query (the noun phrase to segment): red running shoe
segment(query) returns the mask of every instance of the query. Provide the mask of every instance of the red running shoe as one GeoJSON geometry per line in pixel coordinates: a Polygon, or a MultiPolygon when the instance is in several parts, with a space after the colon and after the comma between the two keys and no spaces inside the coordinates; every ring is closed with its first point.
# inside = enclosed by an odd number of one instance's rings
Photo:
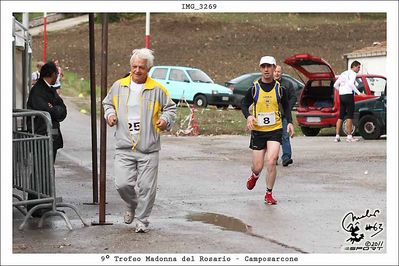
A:
{"type": "Polygon", "coordinates": [[[257,177],[253,172],[249,178],[248,177],[247,183],[246,185],[248,190],[252,190],[254,188],[259,177],[259,176],[257,177]]]}
{"type": "Polygon", "coordinates": [[[265,200],[264,198],[266,204],[273,205],[277,204],[277,201],[273,198],[272,193],[266,192],[265,196],[265,200]]]}

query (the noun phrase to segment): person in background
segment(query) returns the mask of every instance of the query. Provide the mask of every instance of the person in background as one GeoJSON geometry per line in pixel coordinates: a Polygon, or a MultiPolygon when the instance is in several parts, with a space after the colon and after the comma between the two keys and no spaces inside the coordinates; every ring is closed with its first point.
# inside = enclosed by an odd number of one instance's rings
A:
{"type": "Polygon", "coordinates": [[[359,91],[356,87],[356,76],[359,71],[361,67],[361,63],[355,60],[351,64],[351,68],[348,70],[343,72],[334,83],[334,88],[339,91],[340,107],[339,118],[336,123],[336,136],[334,140],[336,142],[340,142],[340,132],[342,125],[344,119],[347,118],[347,130],[348,134],[346,140],[348,142],[355,142],[360,139],[353,138],[352,133],[352,122],[354,111],[355,104],[354,99],[354,93],[361,95],[365,95],[359,91]]]}
{"type": "Polygon", "coordinates": [[[57,80],[53,86],[53,87],[56,91],[59,96],[61,93],[61,83],[64,76],[63,70],[60,66],[59,64],[59,60],[57,59],[53,59],[52,61],[54,62],[57,68],[58,72],[57,80]]]}
{"type": "Polygon", "coordinates": [[[157,185],[160,143],[160,131],[165,130],[170,130],[176,119],[176,105],[172,100],[166,88],[147,75],[153,65],[154,59],[153,52],[147,48],[133,49],[130,61],[131,71],[129,75],[116,81],[112,86],[102,103],[105,112],[104,117],[110,127],[116,126],[115,139],[116,139],[114,163],[115,185],[120,196],[127,206],[124,215],[124,222],[129,225],[134,221],[135,233],[144,233],[149,231],[149,217],[155,201],[157,185]]]}
{"type": "Polygon", "coordinates": [[[266,189],[266,193],[264,199],[265,203],[273,205],[278,201],[274,199],[272,193],[277,174],[276,164],[279,154],[283,131],[282,126],[282,118],[280,112],[282,106],[288,123],[287,128],[292,138],[294,134],[294,129],[291,114],[289,107],[287,95],[284,95],[279,82],[274,79],[274,73],[276,66],[276,61],[274,57],[270,56],[265,56],[260,59],[259,65],[262,76],[259,80],[255,80],[242,100],[242,111],[244,116],[247,120],[247,129],[251,130],[250,148],[252,149],[252,173],[246,182],[247,189],[252,190],[255,186],[260,174],[263,169],[265,154],[267,158],[266,189]],[[252,106],[251,111],[248,109],[252,106]]]}
{"type": "Polygon", "coordinates": [[[36,84],[37,80],[38,81],[40,77],[40,72],[41,68],[44,64],[44,62],[40,61],[38,61],[36,65],[37,70],[36,71],[32,73],[31,78],[31,84],[32,86],[36,84]]]}
{"type": "MultiPolygon", "coordinates": [[[[277,65],[274,74],[274,79],[280,83],[283,90],[283,94],[287,95],[290,113],[293,108],[297,100],[295,92],[294,86],[291,81],[282,75],[283,73],[281,65],[277,65]]],[[[290,137],[287,131],[287,126],[288,122],[283,108],[281,108],[282,122],[283,127],[282,144],[282,157],[281,155],[282,165],[285,167],[293,163],[292,156],[292,150],[290,142],[290,137]]]]}

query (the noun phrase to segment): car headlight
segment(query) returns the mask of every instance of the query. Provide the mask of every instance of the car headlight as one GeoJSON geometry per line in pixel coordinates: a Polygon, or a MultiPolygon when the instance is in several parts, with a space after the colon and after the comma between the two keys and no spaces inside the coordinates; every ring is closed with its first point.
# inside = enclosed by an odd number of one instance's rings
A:
{"type": "Polygon", "coordinates": [[[212,94],[217,94],[220,93],[216,90],[212,90],[212,94]]]}

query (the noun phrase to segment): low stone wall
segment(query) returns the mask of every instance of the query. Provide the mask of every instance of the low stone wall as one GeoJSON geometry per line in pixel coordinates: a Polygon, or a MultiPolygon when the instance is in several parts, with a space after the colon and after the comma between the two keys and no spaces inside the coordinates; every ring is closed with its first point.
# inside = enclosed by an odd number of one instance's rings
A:
{"type": "MultiPolygon", "coordinates": [[[[64,19],[66,16],[66,14],[62,13],[49,13],[51,14],[47,14],[47,23],[51,23],[56,21],[64,19]]],[[[42,25],[43,25],[44,21],[43,22],[43,17],[41,17],[34,19],[29,22],[29,26],[30,28],[35,27],[42,25]]]]}

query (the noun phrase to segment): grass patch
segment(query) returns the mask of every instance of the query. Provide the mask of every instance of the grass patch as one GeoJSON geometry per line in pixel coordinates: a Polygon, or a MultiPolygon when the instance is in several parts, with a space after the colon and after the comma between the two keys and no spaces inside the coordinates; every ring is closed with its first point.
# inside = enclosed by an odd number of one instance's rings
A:
{"type": "MultiPolygon", "coordinates": [[[[196,122],[198,123],[200,135],[221,135],[225,134],[232,135],[244,135],[249,133],[245,129],[246,121],[240,110],[230,109],[223,110],[221,109],[217,109],[214,107],[207,108],[194,108],[194,117],[196,122]]],[[[176,122],[172,130],[173,135],[180,129],[187,129],[187,123],[182,124],[187,116],[190,115],[190,109],[186,107],[178,107],[177,110],[176,122]]]]}
{"type": "Polygon", "coordinates": [[[321,129],[320,134],[319,132],[318,136],[334,136],[336,135],[335,131],[335,127],[331,128],[325,128],[321,129]]]}
{"type": "MultiPolygon", "coordinates": [[[[61,96],[70,98],[78,107],[82,112],[90,114],[91,105],[90,104],[90,80],[80,77],[76,73],[64,71],[64,77],[62,81],[62,92],[61,96]]],[[[99,117],[101,109],[100,101],[101,89],[99,86],[96,86],[96,113],[99,117]]]]}
{"type": "MultiPolygon", "coordinates": [[[[40,13],[29,13],[29,20],[32,20],[36,18],[43,17],[44,13],[42,12],[40,13]]],[[[22,13],[13,13],[13,15],[16,19],[17,20],[20,22],[22,22],[22,13]]]]}
{"type": "MultiPolygon", "coordinates": [[[[90,96],[90,80],[80,77],[75,73],[66,71],[64,71],[64,77],[62,81],[62,88],[63,94],[64,94],[71,97],[83,97],[90,96]]],[[[100,96],[101,89],[100,91],[100,87],[96,86],[96,94],[100,96]]]]}
{"type": "MultiPolygon", "coordinates": [[[[195,119],[199,126],[201,136],[202,135],[219,135],[223,134],[232,135],[246,135],[250,133],[246,129],[246,120],[242,114],[241,110],[229,109],[224,110],[220,109],[216,109],[214,106],[209,108],[203,108],[195,109],[194,114],[195,119]]],[[[178,129],[187,129],[187,124],[180,128],[181,123],[190,113],[189,108],[183,107],[178,107],[177,112],[176,123],[172,129],[172,133],[176,133],[178,129]]],[[[292,112],[294,128],[295,130],[295,136],[304,136],[300,128],[297,124],[296,119],[295,112],[292,112]]],[[[330,134],[328,131],[322,134],[330,134]]],[[[335,135],[335,132],[333,128],[333,135],[335,135]]],[[[324,129],[327,130],[332,130],[330,129],[324,129]]]]}

